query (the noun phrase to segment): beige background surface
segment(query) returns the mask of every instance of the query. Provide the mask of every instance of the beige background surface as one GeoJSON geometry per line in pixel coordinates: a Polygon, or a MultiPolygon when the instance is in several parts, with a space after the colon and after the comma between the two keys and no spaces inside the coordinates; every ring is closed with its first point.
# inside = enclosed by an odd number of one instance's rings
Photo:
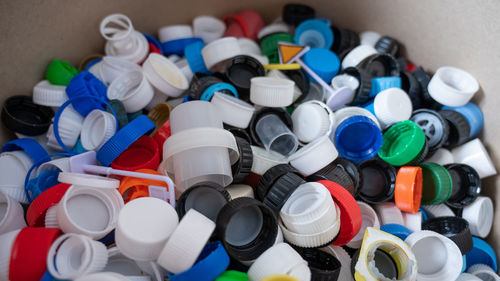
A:
{"type": "MultiPolygon", "coordinates": [[[[43,77],[45,68],[50,60],[57,58],[69,61],[75,65],[88,54],[103,52],[103,42],[98,29],[100,20],[108,14],[118,12],[128,15],[137,30],[155,34],[157,29],[165,24],[190,23],[195,15],[208,14],[220,17],[244,8],[252,8],[262,13],[266,20],[270,21],[280,15],[284,0],[240,0],[236,1],[220,0],[192,0],[176,1],[154,0],[87,0],[83,1],[39,0],[26,1],[2,0],[0,4],[0,102],[12,94],[30,94],[33,86],[43,77]]],[[[500,96],[499,92],[500,66],[500,0],[467,1],[445,0],[421,0],[417,1],[401,0],[313,0],[305,2],[315,7],[319,15],[331,19],[332,23],[341,27],[348,27],[356,31],[373,30],[399,39],[405,46],[405,52],[409,59],[431,71],[443,65],[460,67],[470,72],[478,79],[482,88],[475,99],[486,114],[484,141],[496,163],[496,168],[500,169],[500,145],[498,140],[500,136],[500,96]]],[[[484,193],[491,195],[496,202],[500,202],[500,193],[496,190],[500,183],[500,176],[484,179],[484,193]]],[[[495,249],[500,253],[500,222],[497,222],[489,239],[495,249]]],[[[4,130],[0,140],[4,141],[11,136],[4,130]]],[[[500,219],[500,208],[496,208],[496,217],[500,219]]]]}

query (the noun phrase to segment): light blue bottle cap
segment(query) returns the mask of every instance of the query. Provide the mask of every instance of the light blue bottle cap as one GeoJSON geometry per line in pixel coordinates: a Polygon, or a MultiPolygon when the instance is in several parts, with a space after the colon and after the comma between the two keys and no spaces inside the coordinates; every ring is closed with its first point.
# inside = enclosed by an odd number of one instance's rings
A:
{"type": "Polygon", "coordinates": [[[470,126],[470,136],[471,138],[476,136],[480,133],[483,128],[484,124],[484,116],[480,108],[475,104],[470,102],[460,107],[451,107],[445,106],[441,109],[450,109],[460,113],[466,118],[470,126]]]}
{"type": "Polygon", "coordinates": [[[313,48],[304,55],[303,60],[306,65],[314,72],[319,76],[328,84],[330,83],[332,79],[336,76],[339,70],[340,66],[340,61],[338,57],[331,51],[327,49],[319,48],[313,48]]]}
{"type": "Polygon", "coordinates": [[[309,46],[313,48],[321,48],[330,49],[333,43],[334,39],[334,35],[330,27],[329,22],[324,20],[318,19],[311,19],[302,22],[297,28],[295,32],[294,40],[296,44],[304,46],[309,46]]]}
{"type": "Polygon", "coordinates": [[[374,97],[379,93],[384,90],[391,88],[401,88],[402,82],[401,78],[399,77],[394,77],[391,76],[387,77],[380,77],[374,78],[371,80],[372,84],[372,89],[369,96],[374,97]]]}

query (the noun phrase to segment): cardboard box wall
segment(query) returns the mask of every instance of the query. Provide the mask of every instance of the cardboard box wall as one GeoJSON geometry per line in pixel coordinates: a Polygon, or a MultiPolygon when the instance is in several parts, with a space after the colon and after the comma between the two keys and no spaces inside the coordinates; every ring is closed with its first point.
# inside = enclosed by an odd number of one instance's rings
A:
{"type": "MultiPolygon", "coordinates": [[[[155,0],[87,0],[83,1],[37,0],[25,1],[1,0],[0,8],[0,102],[14,94],[31,94],[32,87],[43,78],[46,66],[54,58],[66,60],[75,65],[88,54],[103,53],[104,41],[99,32],[99,21],[110,13],[123,13],[129,16],[137,30],[153,34],[162,26],[171,24],[188,23],[197,15],[206,14],[220,17],[245,8],[251,8],[261,13],[268,23],[280,15],[282,7],[288,0],[191,0],[177,1],[155,0]]],[[[394,37],[404,44],[403,53],[410,60],[430,71],[444,65],[454,66],[465,69],[476,77],[482,87],[473,100],[484,110],[486,123],[481,136],[497,168],[500,168],[500,58],[500,0],[467,1],[445,0],[422,0],[418,1],[398,0],[313,0],[301,1],[314,7],[318,15],[331,19],[332,24],[358,31],[372,30],[394,37]]],[[[500,176],[483,179],[483,193],[495,199],[496,217],[500,219],[500,193],[496,189],[500,184],[500,176]]],[[[497,219],[488,240],[496,251],[500,254],[500,223],[497,219]]],[[[14,136],[1,125],[0,144],[14,136]]]]}

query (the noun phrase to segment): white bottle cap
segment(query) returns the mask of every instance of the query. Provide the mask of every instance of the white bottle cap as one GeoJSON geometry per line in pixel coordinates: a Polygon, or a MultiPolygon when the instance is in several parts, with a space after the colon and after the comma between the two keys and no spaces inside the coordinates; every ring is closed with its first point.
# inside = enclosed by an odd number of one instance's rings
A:
{"type": "Polygon", "coordinates": [[[222,121],[227,124],[236,127],[246,129],[249,124],[255,110],[254,106],[240,99],[222,93],[216,92],[212,98],[211,103],[216,107],[222,118],[222,121]]]}
{"type": "Polygon", "coordinates": [[[437,280],[456,280],[461,273],[463,262],[462,254],[456,243],[442,235],[432,231],[421,230],[421,231],[414,232],[407,237],[405,241],[412,249],[417,260],[418,268],[418,280],[426,281],[437,280]]]}
{"type": "Polygon", "coordinates": [[[255,104],[260,106],[269,107],[285,107],[293,103],[294,89],[294,81],[287,79],[283,79],[267,77],[255,77],[251,79],[250,94],[250,100],[255,104]]]}
{"type": "Polygon", "coordinates": [[[84,276],[74,280],[77,281],[97,281],[95,280],[104,281],[130,281],[130,279],[123,275],[118,273],[110,272],[98,272],[100,273],[95,273],[84,276]]]}
{"type": "Polygon", "coordinates": [[[469,102],[474,95],[479,89],[479,84],[473,76],[467,72],[461,69],[453,67],[445,66],[438,69],[430,81],[428,87],[428,91],[431,97],[438,102],[444,105],[454,107],[462,106],[469,102]]]}
{"type": "Polygon", "coordinates": [[[361,201],[357,201],[357,203],[360,208],[362,215],[362,225],[358,233],[354,236],[350,242],[345,245],[351,248],[356,249],[360,248],[363,241],[364,236],[366,228],[369,227],[380,228],[380,224],[377,213],[375,211],[371,206],[361,201]]]}
{"type": "Polygon", "coordinates": [[[241,54],[241,50],[237,40],[235,37],[225,37],[213,41],[204,47],[201,52],[205,63],[208,69],[211,69],[219,63],[224,61],[233,57],[241,54]]]}
{"type": "Polygon", "coordinates": [[[329,135],[335,123],[335,116],[328,106],[322,102],[314,100],[300,104],[293,112],[291,116],[293,123],[293,132],[301,142],[306,143],[310,142],[322,136],[329,135]]]}
{"type": "Polygon", "coordinates": [[[122,75],[128,72],[137,71],[141,71],[141,67],[135,63],[129,61],[120,57],[106,56],[100,61],[95,65],[99,65],[95,70],[98,74],[98,78],[100,77],[104,83],[108,85],[112,83],[116,79],[122,75]]]}
{"type": "Polygon", "coordinates": [[[359,87],[360,83],[358,79],[357,79],[353,76],[346,74],[341,74],[334,77],[331,82],[331,85],[334,90],[339,90],[340,88],[347,87],[353,90],[354,92],[359,87]]]}
{"type": "Polygon", "coordinates": [[[257,36],[259,40],[261,40],[265,37],[272,34],[277,33],[289,33],[290,31],[290,29],[288,25],[284,23],[272,23],[262,28],[259,32],[257,36]]]}
{"type": "Polygon", "coordinates": [[[471,233],[476,236],[483,238],[487,237],[491,230],[493,224],[494,214],[494,209],[492,200],[488,197],[483,196],[479,196],[473,203],[463,208],[462,214],[462,218],[468,221],[471,233]]]}
{"type": "Polygon", "coordinates": [[[413,213],[408,213],[404,212],[402,213],[404,222],[404,226],[413,232],[422,230],[421,229],[422,221],[422,214],[421,212],[413,213]]]}
{"type": "Polygon", "coordinates": [[[29,156],[23,151],[12,151],[10,152],[6,152],[0,153],[0,190],[12,198],[21,203],[29,203],[26,197],[24,186],[26,176],[28,171],[34,163],[29,156]]]}
{"type": "Polygon", "coordinates": [[[146,77],[151,84],[162,93],[170,97],[178,97],[189,87],[188,82],[184,74],[172,61],[161,55],[155,53],[151,53],[143,64],[143,70],[146,77]]]}
{"type": "Polygon", "coordinates": [[[397,224],[404,225],[404,221],[403,218],[402,213],[393,202],[384,202],[374,206],[377,213],[379,217],[379,220],[381,225],[390,224],[397,224]]]}
{"type": "Polygon", "coordinates": [[[443,166],[449,164],[455,163],[454,157],[452,153],[447,149],[443,148],[439,148],[431,157],[425,160],[425,162],[433,162],[443,166]]]}
{"type": "Polygon", "coordinates": [[[447,205],[443,204],[439,204],[437,205],[431,205],[421,206],[421,208],[425,210],[430,217],[431,218],[443,217],[450,216],[456,216],[453,212],[447,205]]]}
{"type": "Polygon", "coordinates": [[[360,33],[360,45],[365,45],[369,46],[374,47],[377,42],[381,37],[382,36],[378,33],[374,31],[365,31],[360,33]]]}
{"type": "Polygon", "coordinates": [[[2,249],[0,252],[0,280],[9,280],[9,268],[12,248],[16,238],[19,233],[22,229],[17,229],[19,230],[14,230],[0,235],[0,249],[2,249]]]}
{"type": "Polygon", "coordinates": [[[58,182],[65,183],[80,186],[95,188],[114,189],[118,188],[120,184],[119,180],[101,176],[88,174],[83,174],[67,172],[61,172],[58,176],[58,182]]]}
{"type": "MultiPolygon", "coordinates": [[[[146,105],[145,109],[149,111],[155,106],[160,103],[166,102],[167,97],[164,94],[157,90],[153,88],[154,95],[153,96],[152,100],[146,105]]],[[[167,102],[172,106],[172,108],[174,107],[171,102],[172,101],[167,102]]],[[[181,100],[185,99],[183,97],[179,99],[181,100]]]]}
{"type": "Polygon", "coordinates": [[[388,127],[393,124],[402,121],[407,120],[411,117],[412,111],[412,104],[410,99],[408,95],[402,90],[398,88],[390,88],[381,92],[375,97],[374,102],[374,110],[375,114],[381,125],[383,129],[388,127]]]}
{"type": "Polygon", "coordinates": [[[35,172],[37,176],[44,171],[52,170],[66,172],[70,172],[71,168],[70,167],[69,157],[64,157],[56,159],[41,164],[35,172]]]}
{"type": "Polygon", "coordinates": [[[26,226],[26,223],[24,217],[24,211],[20,203],[14,199],[10,197],[2,191],[0,189],[0,234],[6,233],[16,229],[20,229],[26,226]]]}
{"type": "Polygon", "coordinates": [[[207,217],[193,209],[190,209],[184,216],[173,233],[171,235],[162,250],[157,260],[158,264],[173,274],[178,274],[191,268],[200,254],[215,229],[215,223],[207,217]]]}
{"type": "Polygon", "coordinates": [[[94,239],[101,239],[114,229],[116,226],[118,215],[124,204],[121,194],[115,189],[92,188],[81,186],[73,185],[65,193],[58,205],[56,214],[58,224],[63,232],[68,233],[74,233],[86,235],[94,239]]]}
{"type": "Polygon", "coordinates": [[[350,106],[342,108],[336,111],[335,112],[335,117],[336,123],[335,128],[339,126],[344,120],[352,116],[361,115],[359,116],[364,116],[370,118],[380,129],[380,125],[376,117],[369,111],[364,108],[359,107],[355,106],[350,106]]]}
{"type": "Polygon", "coordinates": [[[183,58],[175,62],[175,63],[179,68],[182,72],[188,81],[190,83],[194,75],[192,71],[186,58],[183,58]]]}
{"type": "Polygon", "coordinates": [[[476,138],[456,148],[451,151],[453,155],[455,162],[469,165],[475,169],[479,175],[481,179],[487,177],[492,176],[497,174],[496,169],[486,149],[480,139],[476,138]]]}
{"type": "MultiPolygon", "coordinates": [[[[266,76],[268,77],[272,77],[277,78],[291,80],[288,76],[287,76],[281,71],[277,69],[273,69],[269,71],[266,76]]],[[[294,86],[293,102],[294,102],[300,97],[304,94],[298,86],[296,83],[294,86]]],[[[316,83],[311,83],[311,85],[314,85],[316,83]]],[[[322,99],[317,99],[320,100],[322,99]]]]}
{"type": "Polygon", "coordinates": [[[242,197],[246,197],[255,198],[254,192],[252,187],[248,185],[244,184],[232,184],[226,187],[226,191],[230,194],[231,200],[242,197]]]}
{"type": "Polygon", "coordinates": [[[260,48],[258,44],[254,41],[248,38],[244,37],[237,39],[240,47],[241,53],[245,55],[262,55],[261,49],[260,48]]]}
{"type": "MultiPolygon", "coordinates": [[[[58,125],[58,132],[61,139],[64,144],[70,148],[72,148],[76,143],[81,132],[82,127],[84,118],[80,114],[74,110],[73,106],[70,105],[64,109],[64,110],[61,114],[58,125]]],[[[48,141],[47,145],[55,149],[61,150],[62,149],[55,138],[53,127],[52,124],[47,132],[48,141]]]]}
{"type": "Polygon", "coordinates": [[[474,275],[469,273],[461,273],[459,277],[455,280],[458,281],[480,281],[483,279],[480,279],[474,275]]]}
{"type": "Polygon", "coordinates": [[[373,55],[377,54],[377,52],[375,48],[371,46],[367,45],[360,45],[351,50],[344,58],[342,62],[342,68],[345,69],[349,67],[355,67],[362,63],[364,61],[369,57],[373,55]]]}
{"type": "Polygon", "coordinates": [[[156,198],[148,197],[133,200],[126,204],[120,213],[115,233],[116,245],[124,255],[132,259],[142,261],[149,261],[156,260],[160,254],[163,246],[172,233],[178,225],[178,216],[175,210],[171,205],[164,201],[156,198]]]}
{"type": "Polygon", "coordinates": [[[193,24],[194,36],[202,38],[205,44],[207,44],[222,37],[226,29],[225,23],[219,19],[212,16],[208,16],[204,15],[205,16],[199,16],[193,19],[193,24]]]}
{"type": "Polygon", "coordinates": [[[164,42],[176,40],[186,38],[190,38],[194,36],[192,27],[189,25],[168,25],[170,26],[165,26],[160,28],[158,31],[158,38],[160,42],[164,42]]]}
{"type": "Polygon", "coordinates": [[[116,125],[116,121],[113,115],[109,113],[99,109],[95,109],[88,114],[85,118],[83,122],[81,133],[81,143],[83,147],[87,150],[93,150],[97,151],[116,133],[117,129],[116,125]]]}
{"type": "Polygon", "coordinates": [[[36,104],[53,107],[59,107],[68,100],[65,90],[66,90],[66,86],[54,85],[50,84],[47,80],[42,80],[34,86],[33,91],[33,102],[36,104]]]}
{"type": "Polygon", "coordinates": [[[253,157],[253,161],[251,171],[258,175],[263,175],[266,171],[275,166],[280,164],[284,164],[288,163],[288,159],[282,155],[278,153],[273,151],[269,151],[260,147],[251,145],[253,157]]]}
{"type": "MultiPolygon", "coordinates": [[[[303,265],[307,263],[291,246],[285,243],[280,243],[273,246],[268,249],[257,258],[248,271],[248,276],[250,281],[259,281],[268,276],[278,274],[285,274],[295,278],[299,277],[295,274],[290,273],[300,266],[301,269],[303,265]]],[[[309,275],[309,279],[297,279],[300,281],[307,281],[311,280],[309,275]]],[[[306,266],[307,270],[304,271],[310,275],[310,269],[306,266]]]]}
{"type": "Polygon", "coordinates": [[[320,170],[326,166],[338,157],[338,152],[333,143],[328,136],[323,136],[308,144],[300,149],[289,157],[288,159],[291,165],[299,171],[303,176],[308,176],[320,170]]]}
{"type": "Polygon", "coordinates": [[[500,276],[496,274],[496,273],[490,266],[483,264],[476,264],[472,266],[466,271],[471,274],[472,274],[477,277],[481,280],[500,281],[500,276]]]}
{"type": "Polygon", "coordinates": [[[108,88],[107,95],[108,99],[117,99],[121,101],[127,113],[133,113],[143,109],[152,100],[154,93],[153,89],[143,73],[143,71],[141,70],[128,72],[121,75],[112,82],[108,88]]]}
{"type": "Polygon", "coordinates": [[[51,246],[47,256],[47,268],[51,275],[58,279],[75,279],[86,275],[92,273],[101,271],[105,267],[108,260],[108,255],[106,247],[102,242],[92,240],[90,237],[78,234],[65,234],[56,239],[51,246]]]}
{"type": "Polygon", "coordinates": [[[57,204],[56,204],[47,209],[45,216],[44,225],[47,228],[60,228],[59,224],[57,220],[57,204]]]}
{"type": "Polygon", "coordinates": [[[340,273],[339,275],[339,279],[337,280],[344,281],[354,281],[353,275],[351,272],[351,264],[352,260],[350,255],[345,251],[343,247],[339,246],[329,245],[329,246],[322,248],[321,249],[321,250],[334,256],[340,261],[341,265],[340,273]]]}

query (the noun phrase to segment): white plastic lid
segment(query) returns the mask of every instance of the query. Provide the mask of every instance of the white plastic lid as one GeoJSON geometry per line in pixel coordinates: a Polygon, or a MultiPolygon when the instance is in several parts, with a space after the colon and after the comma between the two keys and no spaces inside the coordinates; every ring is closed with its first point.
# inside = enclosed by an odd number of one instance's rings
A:
{"type": "Polygon", "coordinates": [[[342,68],[345,69],[349,67],[355,67],[362,63],[364,61],[369,57],[373,55],[377,54],[376,48],[375,50],[374,47],[367,45],[359,45],[350,51],[344,58],[342,62],[342,68]]]}
{"type": "Polygon", "coordinates": [[[299,171],[303,176],[308,176],[320,170],[326,166],[338,157],[338,152],[333,143],[328,136],[323,136],[308,144],[300,149],[289,157],[288,159],[291,165],[299,171]]]}
{"type": "Polygon", "coordinates": [[[6,233],[16,229],[20,229],[26,226],[26,223],[24,219],[24,211],[20,203],[6,194],[0,189],[0,234],[6,233]]]}
{"type": "Polygon", "coordinates": [[[482,281],[482,279],[480,279],[474,275],[469,273],[461,273],[459,277],[455,280],[458,281],[482,281]]]}
{"type": "Polygon", "coordinates": [[[428,215],[432,218],[442,217],[451,216],[456,216],[453,212],[447,205],[443,204],[439,204],[437,205],[429,205],[421,206],[421,208],[425,210],[428,215]]]}
{"type": "Polygon", "coordinates": [[[447,149],[443,148],[439,148],[430,158],[426,159],[425,163],[426,162],[433,162],[443,166],[449,164],[455,163],[454,157],[452,153],[447,149]]]}
{"type": "Polygon", "coordinates": [[[422,230],[421,229],[422,221],[422,213],[420,212],[414,213],[410,213],[402,212],[404,222],[404,226],[413,232],[422,230]]]}
{"type": "Polygon", "coordinates": [[[356,201],[361,211],[362,215],[362,224],[360,229],[358,233],[352,239],[347,245],[347,246],[351,248],[356,249],[360,248],[363,241],[364,236],[366,228],[369,227],[380,228],[380,223],[377,214],[373,208],[369,205],[361,201],[356,201]]]}
{"type": "Polygon", "coordinates": [[[142,68],[147,79],[154,87],[164,94],[170,97],[178,97],[189,87],[188,82],[184,74],[172,61],[161,55],[155,53],[151,53],[143,64],[142,68]]]}
{"type": "MultiPolygon", "coordinates": [[[[58,125],[58,132],[61,139],[64,144],[70,148],[72,148],[76,143],[80,134],[84,118],[70,105],[64,109],[64,110],[61,114],[58,125]]],[[[48,144],[52,148],[61,150],[62,149],[55,138],[53,127],[52,124],[47,132],[48,144]]]]}
{"type": "Polygon", "coordinates": [[[231,200],[242,197],[246,197],[255,198],[253,189],[251,186],[244,184],[232,184],[226,187],[226,191],[230,194],[231,200]]]}
{"type": "Polygon", "coordinates": [[[498,174],[490,156],[487,151],[480,139],[476,138],[452,150],[452,152],[455,162],[469,165],[475,169],[479,175],[481,179],[498,174]]]}
{"type": "Polygon", "coordinates": [[[249,124],[255,110],[254,106],[242,100],[226,94],[216,92],[210,102],[214,105],[221,116],[223,122],[229,125],[243,129],[247,128],[249,124]]]}
{"type": "Polygon", "coordinates": [[[14,230],[0,235],[0,249],[2,249],[0,252],[0,280],[9,280],[9,268],[12,248],[16,238],[19,233],[22,229],[17,229],[19,230],[14,230]]]}
{"type": "Polygon", "coordinates": [[[176,40],[180,39],[193,37],[193,30],[191,26],[192,25],[168,25],[170,26],[165,26],[160,28],[158,31],[158,37],[160,41],[160,42],[164,42],[176,40]]]}
{"type": "Polygon", "coordinates": [[[290,29],[288,25],[284,23],[272,23],[262,28],[259,32],[257,36],[259,40],[261,40],[265,37],[272,34],[277,33],[289,33],[290,29]]]}
{"type": "Polygon", "coordinates": [[[404,222],[403,218],[402,213],[393,202],[384,202],[374,206],[375,209],[378,215],[380,222],[381,225],[390,224],[397,224],[404,225],[404,222]]]}
{"type": "Polygon", "coordinates": [[[432,231],[422,230],[420,231],[414,232],[407,237],[405,241],[412,249],[417,261],[418,267],[418,280],[426,281],[437,280],[456,280],[461,273],[463,262],[462,254],[456,243],[444,236],[432,231]]]}
{"type": "Polygon", "coordinates": [[[325,135],[329,135],[335,123],[335,116],[328,106],[319,101],[310,101],[301,104],[294,110],[291,116],[293,123],[293,132],[301,142],[307,143],[325,135]]]}
{"type": "Polygon", "coordinates": [[[331,82],[332,89],[338,91],[340,88],[347,87],[353,90],[354,92],[359,87],[360,83],[358,79],[353,76],[346,74],[341,74],[334,77],[331,82]]]}
{"type": "Polygon", "coordinates": [[[402,121],[407,120],[411,117],[412,111],[412,104],[410,99],[408,95],[402,90],[398,88],[390,88],[381,92],[375,97],[374,102],[374,112],[382,127],[382,128],[386,128],[395,123],[402,121]]]}
{"type": "Polygon", "coordinates": [[[250,100],[255,104],[260,106],[269,107],[285,107],[292,104],[293,100],[294,92],[294,88],[295,82],[291,80],[287,79],[274,78],[270,77],[255,77],[251,79],[250,94],[250,100]]]}
{"type": "Polygon", "coordinates": [[[275,166],[279,164],[284,164],[288,163],[288,159],[282,155],[278,153],[273,151],[269,151],[260,147],[251,145],[253,156],[253,161],[251,171],[258,175],[263,175],[266,171],[275,166]]]}
{"type": "Polygon", "coordinates": [[[245,37],[242,37],[237,39],[240,47],[241,53],[247,55],[262,55],[261,49],[260,48],[258,44],[254,41],[250,39],[245,37]]]}
{"type": "Polygon", "coordinates": [[[100,273],[95,273],[84,276],[74,280],[77,281],[97,281],[95,280],[104,281],[130,281],[130,279],[123,275],[118,273],[110,272],[98,272],[100,273]]]}
{"type": "Polygon", "coordinates": [[[158,264],[173,274],[178,274],[192,267],[198,257],[202,251],[205,245],[211,236],[215,228],[215,223],[204,215],[193,209],[189,209],[180,222],[177,227],[171,235],[162,250],[157,260],[158,264]]]}
{"type": "Polygon", "coordinates": [[[0,153],[0,189],[1,191],[17,201],[23,203],[28,203],[25,193],[24,188],[25,179],[28,171],[34,163],[29,156],[23,151],[18,151],[4,152],[0,153]]]}
{"type": "Polygon", "coordinates": [[[369,111],[363,108],[355,106],[349,106],[343,108],[336,111],[335,112],[335,117],[336,123],[335,128],[339,126],[344,120],[350,117],[358,115],[367,117],[371,119],[376,125],[380,127],[380,125],[376,117],[369,111]]]}
{"type": "Polygon", "coordinates": [[[164,201],[156,198],[148,197],[133,200],[126,204],[120,213],[115,233],[116,245],[124,255],[132,259],[142,261],[149,261],[156,260],[160,254],[163,246],[172,233],[178,225],[178,216],[175,210],[171,205],[164,201]]]}
{"type": "Polygon", "coordinates": [[[204,47],[201,52],[206,66],[209,70],[216,66],[217,64],[233,57],[241,54],[241,50],[238,41],[235,37],[225,37],[213,41],[204,47]]]}
{"type": "Polygon", "coordinates": [[[470,230],[473,235],[483,238],[487,237],[491,230],[493,224],[494,216],[494,209],[492,200],[488,197],[484,196],[479,196],[473,203],[463,208],[462,214],[462,218],[468,221],[470,230]]]}
{"type": "Polygon", "coordinates": [[[192,101],[180,104],[173,109],[170,114],[171,129],[172,135],[174,135],[184,130],[202,127],[206,127],[223,128],[223,125],[221,115],[217,110],[213,103],[205,101],[192,101]],[[192,113],[196,111],[196,115],[192,113]]]}
{"type": "Polygon", "coordinates": [[[149,104],[153,97],[154,91],[152,87],[146,78],[141,68],[138,70],[125,73],[116,78],[110,85],[107,90],[107,95],[108,99],[117,99],[121,101],[127,113],[133,113],[141,110],[149,104]]]}
{"type": "Polygon", "coordinates": [[[129,61],[121,57],[108,56],[104,56],[101,61],[97,63],[98,68],[94,70],[98,73],[98,78],[102,79],[102,82],[109,85],[116,79],[122,75],[129,72],[137,71],[141,71],[141,67],[137,64],[129,61]]]}
{"type": "Polygon", "coordinates": [[[88,187],[95,188],[114,189],[118,188],[120,184],[119,180],[101,176],[88,174],[84,174],[65,172],[61,172],[58,176],[58,181],[62,183],[72,184],[72,185],[88,187]]]}
{"type": "MultiPolygon", "coordinates": [[[[283,79],[292,80],[281,71],[277,69],[273,69],[269,71],[268,72],[266,76],[269,77],[279,78],[283,79]]],[[[298,86],[296,83],[294,86],[293,102],[294,102],[300,97],[304,94],[298,86]]],[[[313,87],[312,85],[315,85],[315,83],[311,83],[311,90],[313,87]]],[[[322,99],[317,99],[320,100],[322,99]]]]}
{"type": "Polygon", "coordinates": [[[443,105],[454,107],[462,106],[469,102],[474,95],[479,89],[479,83],[471,74],[461,69],[449,66],[445,66],[439,68],[430,80],[428,87],[428,91],[432,98],[443,105]]]}
{"type": "MultiPolygon", "coordinates": [[[[494,281],[500,281],[500,276],[496,274],[496,273],[490,266],[483,264],[475,264],[470,267],[466,272],[470,273],[481,280],[494,281]]],[[[475,279],[470,279],[473,280],[475,279]]]]}
{"type": "Polygon", "coordinates": [[[186,58],[183,58],[179,60],[175,62],[175,63],[183,73],[188,81],[190,83],[194,75],[194,74],[192,71],[186,58]]]}
{"type": "Polygon", "coordinates": [[[202,38],[205,44],[207,44],[213,41],[222,37],[226,29],[225,23],[219,19],[212,16],[202,15],[194,18],[193,23],[194,36],[202,38]]]}
{"type": "Polygon", "coordinates": [[[116,133],[117,129],[116,125],[116,121],[113,115],[109,113],[99,109],[95,109],[88,114],[85,118],[83,122],[81,133],[81,143],[83,147],[87,150],[93,150],[97,151],[116,133]]]}
{"type": "Polygon", "coordinates": [[[68,100],[65,90],[66,90],[66,86],[54,85],[50,84],[47,80],[42,80],[34,86],[33,91],[33,102],[36,104],[53,107],[59,107],[68,100]]]}
{"type": "Polygon", "coordinates": [[[360,45],[365,45],[369,46],[374,47],[377,42],[381,37],[382,36],[378,33],[374,31],[365,31],[360,33],[360,45]]]}

